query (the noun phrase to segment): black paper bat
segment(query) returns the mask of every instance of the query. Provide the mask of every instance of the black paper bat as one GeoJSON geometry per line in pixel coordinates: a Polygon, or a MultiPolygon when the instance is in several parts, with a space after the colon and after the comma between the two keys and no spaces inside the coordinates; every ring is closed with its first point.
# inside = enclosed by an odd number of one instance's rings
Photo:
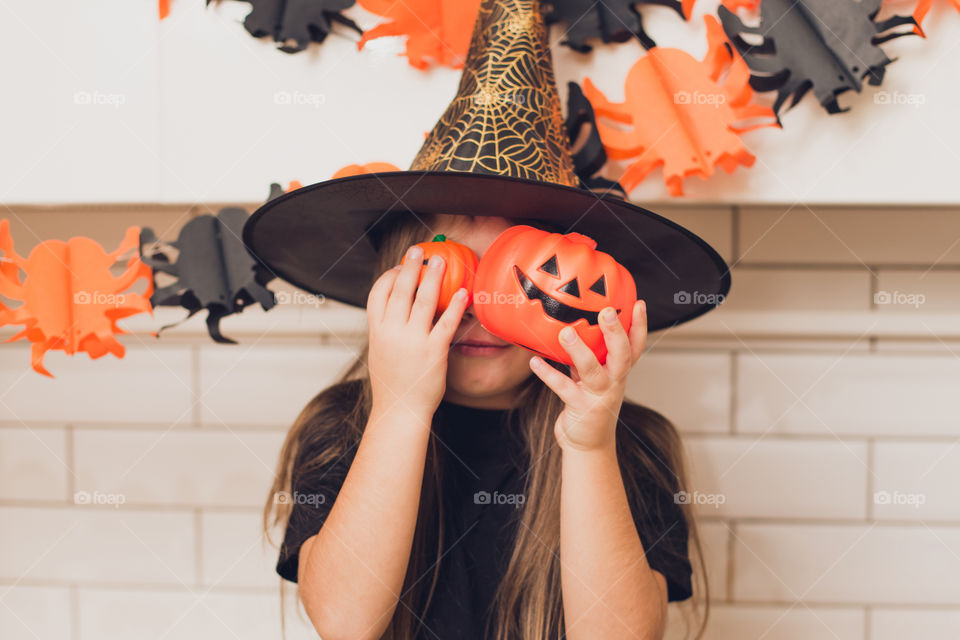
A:
{"type": "MultiPolygon", "coordinates": [[[[248,32],[255,37],[271,36],[275,42],[281,43],[280,50],[290,54],[304,50],[311,41],[319,43],[323,42],[332,29],[332,23],[336,22],[362,33],[357,24],[339,13],[355,4],[355,0],[241,0],[250,4],[252,9],[243,22],[248,32]]],[[[207,0],[207,7],[213,2],[221,0],[207,0]]]]}
{"type": "Polygon", "coordinates": [[[587,100],[578,84],[569,81],[568,86],[566,128],[567,135],[570,141],[575,172],[579,178],[582,188],[595,191],[610,193],[625,198],[626,194],[620,183],[596,175],[607,162],[607,156],[598,132],[594,113],[591,103],[587,100]]]}
{"type": "Polygon", "coordinates": [[[689,0],[617,0],[547,0],[542,6],[544,17],[547,24],[561,23],[566,26],[565,38],[561,43],[580,53],[586,53],[592,50],[592,46],[585,43],[587,38],[600,38],[603,43],[624,42],[633,37],[638,38],[644,48],[649,49],[657,45],[644,29],[641,14],[635,6],[640,5],[660,5],[670,7],[683,17],[693,2],[689,0]]]}
{"type": "Polygon", "coordinates": [[[862,91],[864,78],[869,76],[870,85],[881,85],[887,65],[893,62],[878,45],[897,37],[914,34],[910,31],[887,33],[897,26],[916,23],[911,16],[894,16],[880,22],[874,21],[883,0],[762,0],[759,27],[749,27],[724,6],[719,6],[719,16],[726,34],[752,70],[750,85],[757,91],[778,91],[774,109],[779,118],[781,107],[792,95],[791,109],[811,88],[824,109],[833,114],[850,110],[839,106],[837,96],[849,90],[862,91]],[[740,34],[750,34],[763,40],[758,44],[750,44],[740,34]]]}
{"type": "MultiPolygon", "coordinates": [[[[157,273],[165,273],[177,278],[175,283],[156,289],[150,301],[155,306],[182,306],[190,313],[179,322],[161,327],[160,331],[177,325],[205,308],[208,312],[206,323],[210,336],[218,343],[236,343],[220,333],[219,323],[222,318],[242,311],[248,305],[258,303],[267,311],[276,304],[274,294],[264,286],[274,277],[265,267],[251,256],[241,240],[243,227],[249,215],[243,208],[229,207],[218,212],[216,216],[205,214],[192,219],[181,229],[177,240],[167,244],[179,252],[174,262],[162,248],[151,228],[143,228],[140,237],[140,254],[143,261],[153,269],[155,278],[157,273]]],[[[272,183],[269,200],[283,193],[280,185],[272,183]]]]}

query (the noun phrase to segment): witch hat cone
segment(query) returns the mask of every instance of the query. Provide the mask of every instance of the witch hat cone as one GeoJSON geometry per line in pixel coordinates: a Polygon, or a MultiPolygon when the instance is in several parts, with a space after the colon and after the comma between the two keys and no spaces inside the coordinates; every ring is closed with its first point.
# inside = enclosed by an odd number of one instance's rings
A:
{"type": "Polygon", "coordinates": [[[546,181],[571,186],[579,185],[569,150],[545,27],[537,2],[529,0],[484,0],[480,8],[457,94],[426,140],[410,167],[413,171],[466,171],[546,181]]]}
{"type": "Polygon", "coordinates": [[[717,252],[698,236],[670,220],[612,195],[599,194],[581,187],[573,168],[543,19],[537,0],[482,0],[457,94],[424,142],[407,171],[369,173],[322,181],[285,194],[257,209],[244,226],[243,238],[250,252],[279,277],[307,291],[356,306],[364,306],[374,280],[379,232],[390,227],[392,216],[430,213],[502,217],[525,222],[542,221],[545,226],[588,236],[630,271],[647,306],[648,328],[652,331],[684,322],[705,313],[722,302],[730,286],[729,268],[717,252]]]}

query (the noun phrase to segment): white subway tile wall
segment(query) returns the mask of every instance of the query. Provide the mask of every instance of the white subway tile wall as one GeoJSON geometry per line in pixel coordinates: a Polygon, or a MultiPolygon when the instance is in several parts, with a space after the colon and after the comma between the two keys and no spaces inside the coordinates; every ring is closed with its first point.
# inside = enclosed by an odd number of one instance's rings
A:
{"type": "MultiPolygon", "coordinates": [[[[823,320],[846,314],[905,318],[895,337],[864,328],[777,336],[656,333],[629,379],[628,397],[662,412],[681,429],[692,483],[687,496],[698,515],[713,603],[706,638],[732,639],[955,640],[960,637],[960,423],[955,405],[960,382],[960,342],[934,334],[925,320],[943,313],[960,323],[960,212],[946,209],[892,210],[826,207],[676,207],[658,209],[696,230],[734,264],[733,291],[716,318],[781,312],[823,320]]],[[[307,401],[341,374],[362,349],[363,313],[328,302],[313,329],[242,338],[240,345],[216,345],[196,334],[128,335],[126,358],[47,355],[53,380],[32,373],[25,344],[0,345],[0,639],[93,640],[137,638],[281,638],[276,551],[262,535],[260,515],[285,431],[307,401]]],[[[287,585],[287,638],[316,638],[287,585]]],[[[684,606],[671,606],[670,639],[682,638],[684,606]]],[[[18,224],[54,228],[41,212],[24,212],[18,224]]],[[[159,221],[178,219],[184,211],[159,208],[151,214],[159,221]]],[[[84,210],[85,225],[98,217],[93,207],[84,210]]],[[[109,211],[102,224],[116,225],[117,211],[109,211]]]]}

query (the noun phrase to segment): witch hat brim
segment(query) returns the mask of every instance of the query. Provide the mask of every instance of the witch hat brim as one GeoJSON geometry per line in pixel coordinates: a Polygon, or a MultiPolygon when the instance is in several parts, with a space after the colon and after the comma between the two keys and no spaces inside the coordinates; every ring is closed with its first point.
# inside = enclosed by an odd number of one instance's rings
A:
{"type": "Polygon", "coordinates": [[[653,331],[685,322],[707,312],[722,301],[731,287],[728,265],[705,241],[683,227],[652,212],[619,199],[578,188],[541,181],[477,173],[400,171],[356,175],[317,183],[280,196],[258,209],[245,225],[243,238],[249,249],[279,277],[307,291],[363,308],[375,275],[377,233],[388,226],[392,215],[435,213],[501,217],[520,220],[535,219],[594,238],[598,250],[610,254],[630,271],[647,306],[649,330],[653,331]]]}
{"type": "Polygon", "coordinates": [[[537,0],[482,0],[457,94],[426,139],[408,171],[368,173],[315,183],[271,200],[250,216],[242,236],[250,251],[276,275],[308,291],[356,306],[363,306],[376,275],[378,233],[387,230],[394,215],[449,214],[502,217],[532,224],[535,219],[567,233],[578,232],[595,240],[597,250],[607,253],[632,272],[640,297],[646,301],[650,331],[671,326],[698,316],[721,303],[730,287],[729,269],[720,256],[703,240],[677,224],[624,200],[579,187],[563,121],[545,27],[537,0]]]}

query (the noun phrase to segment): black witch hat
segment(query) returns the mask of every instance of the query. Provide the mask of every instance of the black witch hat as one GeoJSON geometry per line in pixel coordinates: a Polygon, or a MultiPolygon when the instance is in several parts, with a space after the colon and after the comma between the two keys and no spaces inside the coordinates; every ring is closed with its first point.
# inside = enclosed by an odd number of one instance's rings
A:
{"type": "Polygon", "coordinates": [[[693,319],[720,304],[730,287],[729,268],[715,250],[695,234],[670,220],[621,199],[582,188],[574,170],[564,126],[544,23],[536,0],[482,0],[457,94],[422,146],[408,171],[370,173],[319,182],[282,195],[259,208],[244,226],[243,238],[250,251],[278,276],[308,291],[356,306],[364,306],[374,279],[378,233],[389,227],[392,216],[437,213],[542,221],[547,227],[584,234],[597,242],[597,250],[610,254],[633,274],[640,298],[646,300],[649,330],[659,329],[693,319]]]}

